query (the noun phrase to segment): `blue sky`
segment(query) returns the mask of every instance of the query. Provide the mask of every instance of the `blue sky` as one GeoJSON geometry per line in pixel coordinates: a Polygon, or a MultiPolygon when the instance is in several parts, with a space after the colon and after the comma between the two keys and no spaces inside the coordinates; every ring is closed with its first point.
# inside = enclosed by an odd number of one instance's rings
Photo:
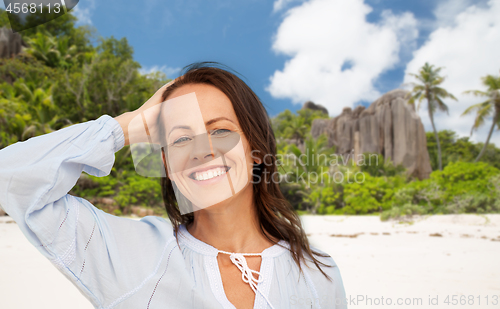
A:
{"type": "MultiPolygon", "coordinates": [[[[272,117],[285,109],[297,110],[308,99],[327,107],[332,117],[338,115],[345,106],[368,105],[384,93],[412,81],[408,73],[417,71],[426,61],[444,68],[443,73],[447,78],[443,86],[457,96],[459,102],[447,101],[451,113],[435,115],[439,129],[452,129],[462,136],[469,135],[474,118],[460,116],[466,107],[481,100],[461,94],[464,90],[481,89],[480,77],[489,74],[500,74],[500,0],[278,0],[250,0],[242,1],[220,0],[205,1],[197,0],[150,0],[146,1],[110,0],[81,0],[75,10],[81,24],[90,24],[103,36],[126,37],[134,49],[136,58],[145,71],[160,70],[175,78],[179,68],[197,61],[218,61],[241,73],[247,82],[262,100],[272,117]]],[[[430,123],[424,106],[419,112],[426,130],[430,130],[430,123]]],[[[488,128],[486,126],[472,136],[473,140],[484,140],[488,128]]],[[[500,132],[492,140],[500,146],[500,132]]]]}
{"type": "MultiPolygon", "coordinates": [[[[246,81],[264,102],[270,114],[275,114],[287,108],[295,110],[301,106],[290,103],[289,99],[275,99],[265,89],[273,72],[283,66],[286,57],[274,53],[271,49],[273,36],[281,20],[281,13],[273,13],[273,2],[260,0],[250,1],[156,1],[140,2],[111,0],[97,2],[91,16],[92,23],[103,36],[127,37],[135,52],[135,57],[145,69],[158,68],[162,69],[171,77],[175,77],[175,70],[196,61],[217,61],[229,66],[243,75],[246,81]]],[[[83,6],[84,0],[78,4],[83,6]]]]}
{"type": "MultiPolygon", "coordinates": [[[[206,60],[221,62],[241,73],[252,88],[260,97],[271,115],[275,115],[285,109],[298,110],[302,104],[293,104],[291,99],[273,97],[266,89],[270,83],[269,79],[276,70],[282,69],[288,57],[272,50],[274,36],[288,9],[302,5],[302,1],[290,1],[282,10],[274,11],[274,2],[262,0],[236,1],[196,1],[192,0],[176,1],[163,1],[157,0],[141,2],[109,0],[97,1],[81,0],[78,7],[90,9],[84,22],[89,22],[104,36],[126,37],[134,48],[136,60],[146,69],[158,68],[163,70],[170,76],[175,77],[175,70],[195,61],[206,60]]],[[[396,13],[410,11],[419,18],[432,20],[437,1],[428,0],[420,1],[371,1],[365,2],[374,9],[367,17],[368,21],[376,23],[380,20],[380,15],[383,10],[390,9],[396,13]]],[[[382,93],[398,87],[402,83],[405,66],[399,66],[382,74],[376,82],[377,89],[382,93]]],[[[420,45],[426,38],[419,38],[420,45]]],[[[365,104],[370,101],[359,100],[365,104]]]]}

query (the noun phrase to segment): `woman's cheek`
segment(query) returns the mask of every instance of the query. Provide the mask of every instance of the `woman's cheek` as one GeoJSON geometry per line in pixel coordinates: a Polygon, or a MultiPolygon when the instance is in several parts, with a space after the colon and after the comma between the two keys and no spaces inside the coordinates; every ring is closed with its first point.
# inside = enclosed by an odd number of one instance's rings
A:
{"type": "Polygon", "coordinates": [[[234,177],[236,179],[231,179],[235,193],[235,194],[242,190],[248,181],[248,167],[247,160],[244,149],[243,144],[241,138],[238,143],[233,149],[225,154],[225,157],[232,162],[235,166],[234,177]]]}

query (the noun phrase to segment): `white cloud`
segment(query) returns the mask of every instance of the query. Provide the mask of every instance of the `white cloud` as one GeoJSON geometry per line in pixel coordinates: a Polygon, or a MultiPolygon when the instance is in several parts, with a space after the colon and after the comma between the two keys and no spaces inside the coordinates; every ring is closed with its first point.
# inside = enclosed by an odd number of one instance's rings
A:
{"type": "MultiPolygon", "coordinates": [[[[487,6],[480,6],[472,5],[465,8],[461,13],[457,14],[452,22],[440,27],[431,33],[427,42],[419,49],[414,52],[414,58],[408,63],[405,74],[405,82],[410,82],[414,79],[407,73],[417,73],[420,67],[426,62],[444,68],[442,72],[447,78],[442,86],[457,97],[458,102],[451,100],[446,101],[450,111],[448,115],[441,113],[436,113],[436,124],[438,130],[449,129],[456,131],[460,136],[468,136],[473,122],[474,116],[462,117],[460,116],[465,109],[472,104],[485,101],[479,98],[468,95],[463,95],[463,91],[473,89],[484,89],[480,79],[481,77],[489,74],[498,76],[500,67],[500,0],[490,0],[487,6]]],[[[487,123],[482,129],[473,135],[473,141],[485,141],[490,122],[487,123]]],[[[424,107],[420,112],[426,130],[432,130],[427,112],[424,107]]],[[[496,145],[500,147],[500,131],[495,131],[492,140],[496,145]]],[[[436,15],[441,14],[438,7],[436,15]]]]}
{"type": "Polygon", "coordinates": [[[167,65],[160,66],[154,65],[156,66],[147,67],[143,67],[139,70],[141,74],[148,74],[156,72],[161,72],[166,74],[167,78],[175,78],[180,73],[181,69],[182,68],[174,68],[166,66],[167,65]]]}
{"type": "Polygon", "coordinates": [[[373,10],[361,0],[311,0],[288,11],[277,31],[273,44],[273,51],[292,57],[285,64],[283,70],[276,71],[270,79],[270,84],[267,89],[274,98],[289,98],[295,103],[302,103],[308,99],[327,107],[331,115],[338,115],[344,106],[351,106],[356,102],[362,100],[373,100],[380,96],[373,83],[381,73],[395,66],[398,62],[402,42],[412,45],[418,34],[416,21],[412,13],[396,15],[389,11],[385,11],[380,22],[376,24],[367,22],[365,17],[373,10]],[[342,70],[345,63],[351,64],[346,69],[342,70]]]}
{"type": "Polygon", "coordinates": [[[90,0],[86,1],[79,1],[77,5],[70,11],[78,20],[77,23],[80,24],[86,24],[91,25],[92,23],[91,18],[92,14],[96,7],[95,0],[90,0]]]}
{"type": "Polygon", "coordinates": [[[273,11],[276,12],[281,10],[285,8],[291,4],[291,3],[299,1],[304,1],[302,0],[276,0],[273,5],[273,11]]]}
{"type": "Polygon", "coordinates": [[[450,26],[455,24],[455,17],[462,12],[467,8],[473,4],[473,0],[445,0],[440,2],[439,3],[434,11],[434,15],[436,18],[437,26],[450,26]]]}
{"type": "Polygon", "coordinates": [[[399,43],[399,47],[406,53],[412,52],[416,47],[416,40],[419,34],[417,26],[417,21],[414,17],[412,13],[406,12],[400,15],[395,15],[389,10],[384,10],[381,15],[383,21],[383,25],[393,30],[397,35],[399,43]]]}

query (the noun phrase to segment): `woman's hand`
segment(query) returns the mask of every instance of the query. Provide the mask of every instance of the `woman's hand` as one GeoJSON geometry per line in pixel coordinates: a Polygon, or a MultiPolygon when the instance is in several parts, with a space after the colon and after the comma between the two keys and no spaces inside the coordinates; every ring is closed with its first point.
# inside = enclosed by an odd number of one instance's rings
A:
{"type": "Polygon", "coordinates": [[[157,116],[159,112],[160,105],[158,104],[162,103],[162,95],[167,88],[177,80],[177,78],[164,85],[146,102],[139,108],[133,111],[124,113],[114,118],[120,124],[125,136],[125,145],[129,145],[131,140],[133,143],[142,142],[153,142],[147,139],[144,133],[146,126],[150,136],[157,136],[157,130],[155,125],[157,120],[157,116]]]}

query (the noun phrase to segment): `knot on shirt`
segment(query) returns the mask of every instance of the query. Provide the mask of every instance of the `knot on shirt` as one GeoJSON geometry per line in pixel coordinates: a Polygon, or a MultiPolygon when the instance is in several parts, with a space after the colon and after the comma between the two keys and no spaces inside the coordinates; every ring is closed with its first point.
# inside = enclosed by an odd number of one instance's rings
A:
{"type": "Polygon", "coordinates": [[[219,250],[217,252],[229,255],[230,259],[234,265],[238,267],[238,268],[242,273],[242,280],[250,285],[250,286],[256,295],[257,291],[261,294],[269,306],[273,309],[275,308],[271,303],[267,297],[258,287],[258,283],[263,282],[264,278],[261,276],[260,272],[250,269],[247,263],[245,256],[259,256],[263,257],[261,253],[236,253],[219,250]],[[257,275],[258,279],[254,278],[254,274],[257,275]]]}
{"type": "Polygon", "coordinates": [[[260,272],[250,269],[247,263],[246,259],[243,254],[239,253],[232,253],[230,256],[230,260],[231,260],[233,264],[235,264],[242,273],[242,279],[246,284],[247,282],[255,293],[257,288],[258,283],[262,282],[264,278],[261,278],[261,276],[260,272]],[[258,279],[254,278],[254,274],[257,275],[258,279]]]}

